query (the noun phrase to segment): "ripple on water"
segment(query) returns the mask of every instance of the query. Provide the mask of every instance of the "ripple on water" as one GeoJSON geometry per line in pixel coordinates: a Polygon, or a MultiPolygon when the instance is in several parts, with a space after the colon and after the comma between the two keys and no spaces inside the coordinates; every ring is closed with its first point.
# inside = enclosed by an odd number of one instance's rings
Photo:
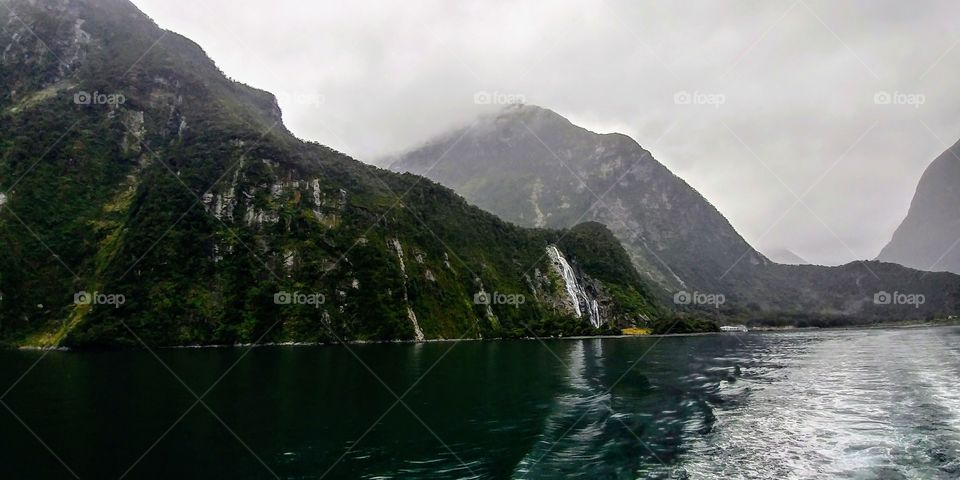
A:
{"type": "Polygon", "coordinates": [[[928,331],[895,330],[818,333],[822,340],[801,351],[791,348],[782,351],[770,350],[767,362],[732,385],[722,385],[718,396],[739,399],[715,404],[716,425],[708,435],[694,438],[680,463],[690,478],[907,478],[956,479],[960,444],[960,425],[956,422],[960,411],[960,396],[956,389],[957,356],[951,354],[941,337],[928,331]],[[778,363],[789,364],[787,369],[776,368],[778,363]]]}

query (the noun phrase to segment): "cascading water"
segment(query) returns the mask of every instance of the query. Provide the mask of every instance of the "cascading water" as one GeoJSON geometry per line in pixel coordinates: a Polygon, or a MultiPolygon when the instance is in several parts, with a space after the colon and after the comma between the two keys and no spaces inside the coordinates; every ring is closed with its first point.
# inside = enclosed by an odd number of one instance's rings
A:
{"type": "Polygon", "coordinates": [[[596,300],[591,298],[587,295],[586,291],[578,279],[573,269],[559,250],[554,244],[547,247],[547,252],[560,274],[564,281],[565,288],[573,306],[576,317],[582,318],[584,314],[585,309],[590,323],[595,327],[599,327],[601,323],[598,304],[596,300]]]}

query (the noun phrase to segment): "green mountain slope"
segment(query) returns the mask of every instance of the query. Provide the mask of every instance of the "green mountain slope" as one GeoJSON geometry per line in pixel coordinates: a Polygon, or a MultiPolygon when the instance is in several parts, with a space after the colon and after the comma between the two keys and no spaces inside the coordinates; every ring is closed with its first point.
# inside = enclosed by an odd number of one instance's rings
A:
{"type": "Polygon", "coordinates": [[[635,270],[606,268],[605,259],[625,255],[608,230],[588,225],[592,235],[518,228],[472,206],[446,188],[424,179],[369,167],[321,145],[299,141],[284,128],[274,96],[227,79],[196,44],[172,32],[164,32],[126,0],[10,1],[0,1],[0,80],[6,88],[0,97],[0,308],[0,335],[11,343],[73,346],[217,343],[414,339],[516,336],[539,330],[566,334],[595,332],[614,326],[647,322],[656,310],[635,270]],[[593,328],[568,295],[564,278],[547,251],[557,244],[586,292],[580,302],[597,301],[602,328],[593,328]],[[480,292],[493,295],[494,302],[474,301],[480,292]]]}

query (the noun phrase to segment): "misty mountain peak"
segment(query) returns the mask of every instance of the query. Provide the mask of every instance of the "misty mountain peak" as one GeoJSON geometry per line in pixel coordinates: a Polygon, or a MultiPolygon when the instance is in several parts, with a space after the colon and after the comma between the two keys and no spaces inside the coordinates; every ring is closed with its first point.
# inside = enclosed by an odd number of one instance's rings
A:
{"type": "Polygon", "coordinates": [[[7,21],[0,26],[8,43],[1,42],[0,77],[10,94],[0,95],[0,107],[20,111],[38,105],[38,99],[59,95],[97,100],[94,96],[121,98],[128,107],[159,107],[162,103],[170,118],[156,119],[177,126],[182,118],[205,117],[210,106],[220,109],[222,118],[259,126],[264,129],[274,124],[279,132],[285,130],[277,100],[273,94],[228,79],[201,47],[186,37],[164,30],[128,0],[70,0],[48,1],[12,0],[6,4],[7,21]]]}
{"type": "Polygon", "coordinates": [[[725,268],[736,264],[735,278],[743,270],[768,261],[746,243],[719,212],[696,191],[653,158],[652,154],[626,135],[595,133],[574,124],[552,110],[532,105],[517,105],[504,108],[495,114],[482,117],[472,125],[439,137],[422,148],[407,153],[392,164],[391,169],[425,175],[456,190],[472,202],[512,222],[525,226],[567,228],[586,220],[596,221],[607,225],[627,247],[627,251],[638,268],[666,288],[680,288],[688,282],[714,284],[725,268]],[[717,266],[715,272],[708,273],[690,260],[703,255],[714,257],[708,264],[717,266]]]}
{"type": "Polygon", "coordinates": [[[553,124],[559,126],[568,126],[575,127],[569,120],[552,110],[532,104],[511,104],[504,107],[490,117],[497,122],[535,122],[541,124],[553,124]]]}

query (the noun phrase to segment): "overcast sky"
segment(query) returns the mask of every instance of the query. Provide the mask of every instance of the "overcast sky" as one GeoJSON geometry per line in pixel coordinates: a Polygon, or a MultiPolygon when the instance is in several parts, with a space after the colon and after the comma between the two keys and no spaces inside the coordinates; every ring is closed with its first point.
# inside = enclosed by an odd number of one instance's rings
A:
{"type": "Polygon", "coordinates": [[[774,0],[653,2],[611,0],[471,1],[133,0],[161,25],[197,41],[231,78],[278,94],[287,126],[301,138],[319,141],[366,161],[410,147],[468,120],[483,109],[473,101],[478,92],[520,95],[529,103],[547,107],[594,131],[627,133],[712,202],[749,242],[763,250],[786,248],[815,263],[836,264],[876,256],[906,213],[920,175],[932,159],[960,138],[960,99],[955,93],[960,70],[960,2],[774,0]]]}

